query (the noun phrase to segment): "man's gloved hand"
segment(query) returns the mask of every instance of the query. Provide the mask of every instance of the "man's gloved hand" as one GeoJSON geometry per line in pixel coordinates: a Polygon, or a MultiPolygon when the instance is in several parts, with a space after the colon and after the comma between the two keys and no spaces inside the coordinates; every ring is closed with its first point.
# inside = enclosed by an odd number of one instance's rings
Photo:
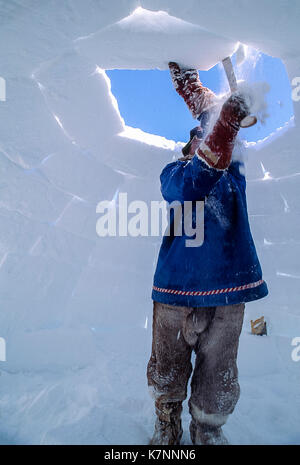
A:
{"type": "Polygon", "coordinates": [[[223,170],[227,168],[231,162],[232,151],[234,146],[234,142],[240,127],[241,122],[250,114],[248,106],[243,95],[238,92],[236,92],[227,99],[223,105],[219,116],[211,132],[207,135],[197,151],[198,156],[203,159],[212,167],[223,170]]]}
{"type": "Polygon", "coordinates": [[[215,94],[201,83],[197,69],[182,67],[177,62],[170,62],[168,63],[173,84],[176,91],[185,101],[194,118],[198,119],[202,112],[207,110],[216,103],[216,98],[215,94]]]}
{"type": "Polygon", "coordinates": [[[240,124],[244,118],[250,115],[250,111],[245,98],[240,92],[235,92],[226,100],[222,107],[220,114],[221,119],[224,124],[231,124],[237,131],[240,127],[240,124]]]}
{"type": "Polygon", "coordinates": [[[195,70],[189,69],[191,70],[185,69],[180,67],[178,63],[174,62],[169,62],[168,64],[172,80],[174,85],[176,89],[183,86],[184,82],[187,78],[186,76],[186,72],[190,71],[191,72],[195,72],[195,70]]]}
{"type": "Polygon", "coordinates": [[[179,74],[181,70],[179,65],[175,62],[169,62],[168,64],[170,71],[177,72],[179,72],[179,74]]]}
{"type": "Polygon", "coordinates": [[[223,107],[226,114],[227,108],[230,114],[228,119],[229,123],[232,117],[234,120],[234,124],[238,125],[238,129],[240,127],[245,128],[250,127],[256,124],[257,120],[256,116],[250,114],[249,106],[251,105],[251,101],[249,97],[250,96],[246,96],[239,92],[233,93],[225,103],[223,107]]]}

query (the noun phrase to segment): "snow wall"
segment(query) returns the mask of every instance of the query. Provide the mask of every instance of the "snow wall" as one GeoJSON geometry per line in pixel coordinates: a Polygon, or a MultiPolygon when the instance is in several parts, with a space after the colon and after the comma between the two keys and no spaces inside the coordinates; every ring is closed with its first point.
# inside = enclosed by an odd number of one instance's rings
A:
{"type": "MultiPolygon", "coordinates": [[[[300,43],[298,39],[300,5],[297,0],[257,1],[150,0],[47,0],[0,0],[0,74],[6,81],[6,101],[0,101],[0,298],[0,337],[6,341],[6,361],[0,361],[0,410],[1,414],[0,443],[146,444],[152,432],[154,418],[152,401],[147,392],[145,369],[150,354],[152,306],[150,294],[161,237],[98,237],[96,233],[96,206],[100,200],[112,200],[121,192],[128,193],[128,200],[160,200],[159,175],[163,166],[178,155],[175,142],[126,127],[104,69],[166,69],[170,58],[206,70],[235,49],[238,41],[283,60],[291,80],[300,75],[300,43]]],[[[300,177],[299,142],[300,103],[294,102],[295,124],[287,124],[268,139],[249,146],[247,164],[247,194],[251,227],[270,294],[266,299],[248,304],[240,344],[239,365],[242,394],[234,415],[225,427],[229,439],[236,444],[299,443],[299,364],[291,359],[292,339],[300,335],[299,267],[300,231],[299,181],[300,177]],[[265,315],[269,336],[260,339],[249,334],[250,320],[265,315]]],[[[188,425],[188,415],[185,409],[184,422],[188,425]]],[[[183,440],[190,444],[186,431],[183,440]]]]}

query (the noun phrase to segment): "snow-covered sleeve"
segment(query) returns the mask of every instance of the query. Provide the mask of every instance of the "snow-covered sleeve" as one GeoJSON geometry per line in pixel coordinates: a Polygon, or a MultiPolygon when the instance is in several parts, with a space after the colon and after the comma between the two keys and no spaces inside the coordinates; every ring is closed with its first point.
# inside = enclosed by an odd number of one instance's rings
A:
{"type": "Polygon", "coordinates": [[[224,170],[228,168],[231,162],[232,153],[237,135],[239,130],[242,119],[249,114],[249,110],[242,95],[237,93],[230,96],[223,105],[219,116],[212,129],[202,142],[197,150],[197,155],[201,158],[210,166],[220,170],[224,170]]]}
{"type": "Polygon", "coordinates": [[[185,101],[194,118],[197,119],[202,112],[212,106],[216,98],[214,93],[209,89],[203,86],[199,78],[198,70],[194,69],[184,69],[174,62],[170,62],[169,65],[170,72],[174,87],[177,92],[185,101]]]}
{"type": "Polygon", "coordinates": [[[169,202],[176,200],[182,202],[186,201],[199,200],[205,198],[221,177],[224,171],[215,169],[209,166],[196,154],[191,160],[187,162],[179,161],[173,162],[167,165],[163,170],[160,177],[161,185],[161,191],[164,199],[169,202]]]}

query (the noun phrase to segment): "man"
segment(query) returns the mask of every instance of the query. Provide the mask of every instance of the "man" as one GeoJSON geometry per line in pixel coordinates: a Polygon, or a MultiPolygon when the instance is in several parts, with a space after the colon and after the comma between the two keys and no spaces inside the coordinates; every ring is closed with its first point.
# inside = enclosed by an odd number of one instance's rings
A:
{"type": "Polygon", "coordinates": [[[184,149],[185,157],[167,165],[161,173],[161,192],[167,202],[178,201],[182,204],[186,201],[204,200],[204,241],[200,247],[186,247],[186,235],[177,235],[173,232],[164,236],[157,263],[152,294],[154,303],[152,352],[147,369],[148,384],[155,401],[157,419],[151,444],[179,445],[182,434],[181,420],[182,404],[187,395],[187,383],[192,372],[191,355],[195,350],[196,358],[191,384],[191,396],[189,400],[189,410],[191,415],[190,432],[193,444],[227,444],[222,428],[237,403],[240,391],[236,363],[239,339],[243,321],[245,302],[262,298],[268,294],[251,234],[248,220],[242,162],[232,160],[232,153],[241,122],[250,114],[243,95],[235,93],[224,103],[212,130],[205,134],[210,113],[217,103],[216,95],[201,84],[197,70],[182,69],[175,63],[169,63],[171,74],[176,90],[185,100],[194,117],[201,123],[191,134],[191,140],[184,149]]]}

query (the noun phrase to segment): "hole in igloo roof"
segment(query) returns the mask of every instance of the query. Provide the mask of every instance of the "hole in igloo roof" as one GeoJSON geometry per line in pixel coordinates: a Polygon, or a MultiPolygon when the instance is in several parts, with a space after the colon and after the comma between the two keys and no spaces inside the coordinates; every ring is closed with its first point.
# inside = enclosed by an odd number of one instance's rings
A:
{"type": "MultiPolygon", "coordinates": [[[[125,121],[126,125],[141,129],[148,133],[162,136],[175,141],[185,141],[189,139],[189,130],[198,124],[192,117],[180,96],[175,91],[168,71],[152,70],[110,70],[106,72],[111,81],[111,89],[118,101],[120,112],[125,121]]],[[[264,139],[286,124],[293,117],[293,105],[291,97],[291,88],[285,66],[281,60],[270,56],[250,48],[243,64],[235,67],[237,78],[252,82],[268,82],[270,89],[266,96],[268,106],[267,111],[269,115],[263,123],[259,122],[255,126],[241,131],[241,137],[249,142],[255,142],[264,139]]],[[[229,90],[227,80],[222,65],[218,64],[208,71],[199,71],[200,78],[204,85],[210,88],[218,94],[229,90]]],[[[235,53],[232,58],[234,66],[236,61],[235,53]]]]}

